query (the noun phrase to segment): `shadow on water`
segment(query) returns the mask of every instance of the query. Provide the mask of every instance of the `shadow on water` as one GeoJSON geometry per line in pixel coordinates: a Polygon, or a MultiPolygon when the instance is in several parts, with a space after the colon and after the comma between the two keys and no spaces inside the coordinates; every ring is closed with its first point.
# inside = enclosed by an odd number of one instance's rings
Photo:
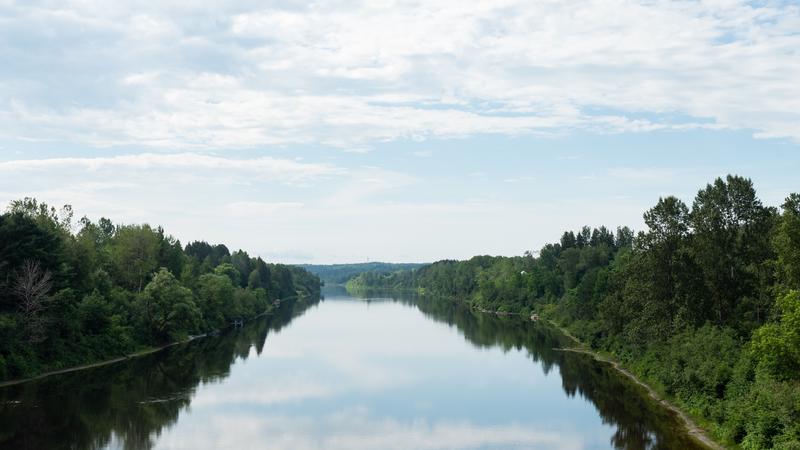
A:
{"type": "Polygon", "coordinates": [[[615,449],[640,450],[684,449],[689,450],[706,448],[689,436],[677,416],[651,399],[645,390],[618,372],[608,364],[596,361],[589,355],[554,350],[574,344],[558,330],[542,322],[535,323],[517,316],[500,317],[471,310],[459,302],[385,291],[358,293],[371,301],[395,301],[417,308],[428,317],[456,328],[473,346],[488,348],[498,347],[506,351],[514,349],[527,352],[529,358],[541,365],[545,373],[549,373],[554,367],[558,368],[562,381],[562,388],[569,397],[580,396],[594,405],[605,424],[615,428],[609,445],[615,449]]]}
{"type": "Polygon", "coordinates": [[[238,360],[246,360],[253,350],[260,356],[270,332],[278,331],[318,302],[286,303],[272,316],[256,320],[240,329],[229,330],[216,337],[201,339],[119,363],[47,378],[0,389],[0,449],[92,449],[110,446],[127,449],[149,449],[162,431],[176,423],[181,411],[189,407],[196,388],[201,384],[220,382],[229,376],[232,365],[238,360]]]}

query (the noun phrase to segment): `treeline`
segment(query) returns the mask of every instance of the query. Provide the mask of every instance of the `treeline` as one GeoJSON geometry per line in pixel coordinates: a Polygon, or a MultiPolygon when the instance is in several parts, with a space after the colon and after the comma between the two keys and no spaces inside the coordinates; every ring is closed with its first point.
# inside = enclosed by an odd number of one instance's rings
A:
{"type": "Polygon", "coordinates": [[[74,224],[70,205],[57,210],[32,198],[12,202],[0,219],[0,380],[26,377],[37,373],[101,360],[222,328],[234,320],[251,318],[268,311],[276,299],[307,299],[319,296],[320,279],[299,267],[268,263],[241,250],[232,253],[223,245],[193,242],[184,247],[160,227],[114,224],[104,217],[95,223],[84,217],[74,224]]]}
{"type": "Polygon", "coordinates": [[[322,264],[309,264],[301,265],[301,267],[318,276],[324,282],[328,284],[343,284],[355,276],[362,273],[369,272],[391,272],[401,270],[408,270],[421,267],[425,264],[417,263],[396,263],[368,262],[366,263],[336,264],[320,265],[322,264]]]}
{"type": "Polygon", "coordinates": [[[546,245],[535,255],[528,253],[518,258],[479,256],[466,261],[441,261],[414,271],[360,275],[347,284],[352,289],[371,287],[413,289],[428,294],[458,298],[484,310],[528,314],[535,311],[557,321],[595,349],[613,354],[636,373],[672,397],[691,413],[706,420],[716,438],[749,449],[769,448],[800,449],[800,194],[789,194],[780,210],[762,205],[750,180],[732,175],[701,188],[690,207],[676,197],[663,198],[643,215],[647,229],[635,235],[626,227],[613,232],[603,227],[564,233],[560,242],[546,245]]]}

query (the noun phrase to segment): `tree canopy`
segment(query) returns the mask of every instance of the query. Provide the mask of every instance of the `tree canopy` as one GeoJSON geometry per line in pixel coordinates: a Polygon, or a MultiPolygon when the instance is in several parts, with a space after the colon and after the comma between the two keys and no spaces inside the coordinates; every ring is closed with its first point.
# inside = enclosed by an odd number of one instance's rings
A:
{"type": "Polygon", "coordinates": [[[103,359],[224,327],[234,319],[247,319],[271,310],[274,299],[317,298],[320,290],[319,278],[298,267],[267,263],[240,250],[231,253],[225,245],[194,241],[182,249],[181,242],[160,228],[144,224],[122,225],[103,217],[96,222],[84,217],[74,224],[72,207],[66,206],[58,209],[28,197],[11,203],[6,213],[0,215],[0,380],[29,376],[39,372],[103,359]]]}

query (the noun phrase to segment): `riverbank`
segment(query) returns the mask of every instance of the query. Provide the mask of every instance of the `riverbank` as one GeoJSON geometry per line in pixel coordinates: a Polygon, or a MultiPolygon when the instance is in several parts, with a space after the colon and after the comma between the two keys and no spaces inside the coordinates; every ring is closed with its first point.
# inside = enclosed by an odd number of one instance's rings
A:
{"type": "Polygon", "coordinates": [[[151,354],[176,345],[187,343],[195,339],[207,336],[207,335],[193,336],[184,340],[172,342],[158,347],[148,348],[129,354],[115,358],[92,363],[85,364],[47,372],[31,377],[27,378],[0,382],[0,388],[28,382],[45,378],[50,376],[68,373],[99,367],[116,363],[151,354]]]}
{"type": "MultiPolygon", "coordinates": [[[[652,399],[668,410],[677,415],[684,427],[687,434],[700,443],[710,449],[717,450],[725,450],[726,447],[715,441],[708,435],[707,431],[702,428],[685,412],[631,372],[622,366],[620,362],[607,355],[603,355],[589,348],[567,330],[551,320],[547,320],[548,324],[554,327],[576,344],[574,348],[558,348],[554,350],[585,354],[593,357],[597,361],[609,364],[616,370],[644,389],[652,399]]],[[[471,310],[486,314],[490,314],[500,317],[519,316],[528,319],[527,315],[522,313],[503,311],[496,311],[482,308],[468,302],[451,299],[453,301],[467,304],[471,310]]]]}
{"type": "MultiPolygon", "coordinates": [[[[4,381],[0,382],[0,388],[24,383],[45,378],[50,376],[64,374],[84,370],[105,366],[155,353],[170,347],[188,343],[197,339],[213,336],[217,336],[222,330],[234,327],[231,325],[226,328],[215,330],[199,335],[190,336],[186,339],[172,342],[156,347],[142,349],[142,350],[115,358],[70,367],[46,372],[31,377],[20,379],[4,381]]],[[[250,321],[266,316],[274,312],[273,308],[250,319],[250,321]]]]}
{"type": "MultiPolygon", "coordinates": [[[[704,448],[716,450],[724,450],[728,448],[714,440],[705,429],[699,426],[694,418],[690,416],[665,396],[627,369],[610,355],[606,355],[592,350],[566,329],[551,320],[544,318],[539,322],[546,322],[546,326],[552,326],[574,343],[574,348],[567,341],[556,345],[564,345],[569,348],[553,348],[557,351],[579,353],[585,354],[600,362],[608,364],[614,369],[645,390],[650,398],[671,413],[677,416],[677,431],[682,427],[688,437],[704,448]]],[[[465,305],[472,311],[502,317],[520,317],[526,320],[530,320],[528,314],[509,311],[499,311],[483,308],[463,299],[447,298],[446,300],[465,305]]],[[[387,290],[394,292],[398,290],[387,290]]]]}
{"type": "MultiPolygon", "coordinates": [[[[659,393],[653,388],[624,367],[619,362],[607,355],[603,355],[589,348],[566,329],[551,320],[547,320],[549,324],[557,329],[575,343],[578,347],[570,348],[556,348],[557,351],[579,353],[588,355],[597,361],[611,365],[617,371],[625,376],[644,389],[653,400],[679,417],[688,435],[710,449],[717,450],[725,450],[726,448],[711,438],[705,430],[697,425],[695,421],[686,413],[659,393]]],[[[523,314],[503,311],[494,311],[471,305],[471,309],[481,313],[499,316],[524,316],[523,314]]]]}
{"type": "Polygon", "coordinates": [[[681,420],[688,434],[709,448],[716,450],[725,450],[725,447],[719,444],[708,436],[705,430],[701,428],[684,412],[672,403],[662,397],[650,386],[642,381],[635,375],[623,367],[619,362],[609,358],[604,357],[597,353],[591,350],[579,348],[558,348],[557,351],[569,352],[585,354],[591,356],[597,361],[609,364],[618,371],[646,390],[651,398],[659,403],[664,407],[676,414],[681,420]]]}
{"type": "Polygon", "coordinates": [[[726,448],[711,438],[705,430],[698,426],[694,420],[686,413],[674,404],[665,398],[649,385],[641,380],[634,374],[622,366],[620,362],[606,355],[601,355],[600,353],[590,349],[567,330],[550,320],[548,323],[556,328],[579,346],[576,348],[561,348],[553,349],[559,351],[585,354],[593,357],[597,361],[611,365],[616,370],[644,389],[651,398],[678,416],[682,422],[686,431],[690,436],[709,448],[715,450],[724,450],[726,448]]]}

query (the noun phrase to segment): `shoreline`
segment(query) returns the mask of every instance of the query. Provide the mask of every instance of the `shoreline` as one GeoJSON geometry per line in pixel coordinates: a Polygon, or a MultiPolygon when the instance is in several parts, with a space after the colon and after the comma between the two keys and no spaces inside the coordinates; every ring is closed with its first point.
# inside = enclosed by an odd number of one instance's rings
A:
{"type": "Polygon", "coordinates": [[[671,402],[660,395],[650,386],[641,380],[635,375],[623,367],[618,361],[604,357],[594,351],[580,348],[555,348],[556,351],[577,353],[592,356],[594,360],[611,365],[617,371],[625,376],[638,385],[645,389],[649,396],[663,407],[677,415],[682,422],[686,432],[693,438],[710,449],[717,450],[725,450],[726,448],[708,436],[707,432],[696,424],[686,413],[671,402]]]}
{"type": "Polygon", "coordinates": [[[685,431],[693,438],[710,449],[717,450],[724,450],[727,448],[716,441],[709,436],[706,430],[698,426],[688,414],[668,400],[664,398],[654,389],[649,385],[641,380],[634,374],[622,366],[620,362],[609,357],[606,357],[591,349],[587,349],[583,343],[568,331],[551,320],[547,320],[549,324],[555,327],[567,337],[580,346],[579,348],[559,348],[553,349],[557,351],[577,353],[588,355],[598,362],[609,364],[618,372],[625,376],[645,390],[651,398],[657,402],[663,407],[677,415],[683,424],[685,431]]]}
{"type": "MultiPolygon", "coordinates": [[[[634,374],[622,366],[620,362],[589,349],[577,338],[568,331],[551,320],[540,318],[558,330],[580,347],[574,348],[555,348],[556,351],[579,353],[591,356],[597,361],[611,365],[615,370],[628,378],[636,384],[645,389],[649,396],[663,407],[675,414],[681,421],[685,430],[689,436],[708,448],[714,450],[726,450],[726,447],[711,438],[705,430],[697,425],[693,419],[685,412],[661,395],[649,385],[641,380],[634,374]]],[[[523,313],[493,311],[478,307],[466,302],[461,303],[467,303],[470,309],[481,313],[494,315],[499,317],[518,316],[526,317],[523,313]]]]}
{"type": "MultiPolygon", "coordinates": [[[[232,324],[222,329],[215,330],[199,335],[191,335],[186,339],[172,342],[156,347],[148,348],[129,354],[114,358],[91,363],[83,364],[46,372],[27,378],[4,381],[0,381],[0,388],[21,384],[55,375],[63,374],[95,368],[113,364],[124,361],[133,359],[161,351],[170,347],[188,343],[198,339],[214,336],[220,333],[221,331],[232,327],[232,324]]],[[[272,313],[274,311],[266,311],[248,320],[251,321],[263,317],[272,313]]]]}
{"type": "MultiPolygon", "coordinates": [[[[544,319],[551,325],[556,328],[580,347],[576,348],[555,348],[556,351],[579,353],[592,356],[594,360],[611,365],[617,371],[644,389],[652,399],[671,412],[678,416],[689,436],[710,449],[715,450],[726,450],[726,447],[711,438],[705,430],[697,425],[693,419],[685,412],[661,395],[649,385],[641,380],[634,374],[622,366],[620,362],[612,358],[603,356],[599,353],[586,347],[582,342],[568,331],[551,320],[544,319]]],[[[470,305],[470,309],[483,313],[495,315],[499,317],[516,315],[524,316],[520,313],[492,311],[470,305]]]]}
{"type": "Polygon", "coordinates": [[[187,343],[199,338],[205,337],[209,334],[204,335],[194,336],[187,339],[173,342],[157,347],[146,349],[119,357],[91,363],[84,364],[42,373],[28,378],[4,381],[0,383],[0,388],[11,386],[45,378],[50,376],[63,374],[105,366],[151,354],[165,349],[169,347],[187,343]]]}

